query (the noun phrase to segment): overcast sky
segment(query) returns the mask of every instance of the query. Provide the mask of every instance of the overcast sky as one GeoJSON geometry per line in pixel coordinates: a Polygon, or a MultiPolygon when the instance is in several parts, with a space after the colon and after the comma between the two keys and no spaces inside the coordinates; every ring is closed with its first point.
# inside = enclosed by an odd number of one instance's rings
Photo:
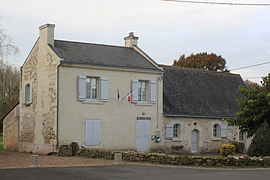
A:
{"type": "MultiPolygon", "coordinates": [[[[138,46],[151,56],[156,61],[161,64],[172,64],[174,59],[178,59],[180,55],[202,52],[213,52],[225,58],[229,69],[270,61],[270,7],[209,5],[168,2],[157,0],[0,0],[0,28],[5,29],[12,38],[14,44],[18,46],[20,50],[20,54],[16,57],[9,57],[8,60],[11,64],[21,66],[39,35],[38,27],[46,23],[52,23],[56,25],[55,30],[55,39],[59,39],[117,45],[124,45],[124,37],[130,32],[135,32],[135,35],[139,37],[138,46]]],[[[270,63],[263,66],[235,71],[232,73],[240,73],[243,78],[266,76],[270,71],[270,63]]],[[[270,3],[270,0],[237,0],[240,3],[270,3]]],[[[236,2],[236,0],[215,0],[217,2],[236,2]]],[[[257,82],[261,79],[250,79],[257,82]]]]}

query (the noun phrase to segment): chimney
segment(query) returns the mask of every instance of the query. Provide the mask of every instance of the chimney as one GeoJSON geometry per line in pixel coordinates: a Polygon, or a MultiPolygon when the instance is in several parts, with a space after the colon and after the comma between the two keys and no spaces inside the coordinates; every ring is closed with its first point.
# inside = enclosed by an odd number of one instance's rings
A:
{"type": "Polygon", "coordinates": [[[125,46],[128,47],[138,46],[137,45],[137,43],[138,37],[135,37],[133,32],[130,32],[128,36],[124,38],[125,42],[125,46]]]}
{"type": "Polygon", "coordinates": [[[53,46],[54,46],[54,29],[55,25],[53,24],[46,24],[39,27],[40,32],[40,36],[39,37],[41,42],[44,43],[49,44],[53,46]]]}

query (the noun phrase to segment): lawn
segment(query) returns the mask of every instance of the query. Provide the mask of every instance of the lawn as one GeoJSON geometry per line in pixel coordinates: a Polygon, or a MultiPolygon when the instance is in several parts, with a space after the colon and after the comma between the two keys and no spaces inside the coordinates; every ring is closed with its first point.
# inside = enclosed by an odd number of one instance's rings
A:
{"type": "Polygon", "coordinates": [[[3,141],[3,137],[4,136],[0,135],[0,151],[3,150],[3,143],[2,145],[3,141]]]}

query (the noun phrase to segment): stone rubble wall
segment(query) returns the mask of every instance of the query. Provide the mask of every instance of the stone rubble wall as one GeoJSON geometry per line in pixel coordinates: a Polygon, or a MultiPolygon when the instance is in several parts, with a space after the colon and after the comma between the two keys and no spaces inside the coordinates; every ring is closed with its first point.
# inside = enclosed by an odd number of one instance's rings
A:
{"type": "Polygon", "coordinates": [[[270,167],[270,157],[262,157],[264,158],[259,157],[237,156],[222,157],[220,156],[190,156],[176,155],[160,153],[143,153],[135,152],[113,151],[99,149],[95,149],[85,148],[80,151],[79,155],[91,158],[103,158],[113,160],[115,153],[122,153],[122,159],[125,161],[148,162],[175,165],[183,165],[200,166],[223,167],[229,166],[236,167],[270,167]]]}
{"type": "Polygon", "coordinates": [[[17,151],[18,149],[18,140],[19,122],[20,115],[19,112],[19,105],[18,105],[4,118],[3,123],[3,140],[4,149],[10,151],[17,151]]]}
{"type": "MultiPolygon", "coordinates": [[[[30,152],[42,154],[46,154],[52,152],[56,150],[57,138],[57,71],[60,60],[48,45],[43,42],[39,39],[34,46],[27,59],[25,63],[22,67],[22,84],[21,88],[24,88],[25,84],[30,83],[32,86],[32,103],[28,105],[20,104],[21,108],[21,122],[19,147],[19,151],[24,152],[30,152]]],[[[21,94],[21,103],[22,101],[22,91],[21,94]]]]}

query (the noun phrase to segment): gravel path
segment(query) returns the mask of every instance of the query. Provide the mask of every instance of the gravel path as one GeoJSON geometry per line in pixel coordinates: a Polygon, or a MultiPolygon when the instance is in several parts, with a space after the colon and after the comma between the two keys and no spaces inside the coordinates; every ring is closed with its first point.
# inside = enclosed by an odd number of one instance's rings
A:
{"type": "MultiPolygon", "coordinates": [[[[39,155],[38,160],[40,167],[60,167],[81,166],[96,166],[111,165],[116,164],[111,160],[98,159],[79,157],[63,157],[52,155],[51,156],[47,155],[39,155]]],[[[0,151],[0,169],[13,168],[27,168],[32,167],[31,162],[32,154],[27,153],[11,152],[4,151],[0,151]]]]}

